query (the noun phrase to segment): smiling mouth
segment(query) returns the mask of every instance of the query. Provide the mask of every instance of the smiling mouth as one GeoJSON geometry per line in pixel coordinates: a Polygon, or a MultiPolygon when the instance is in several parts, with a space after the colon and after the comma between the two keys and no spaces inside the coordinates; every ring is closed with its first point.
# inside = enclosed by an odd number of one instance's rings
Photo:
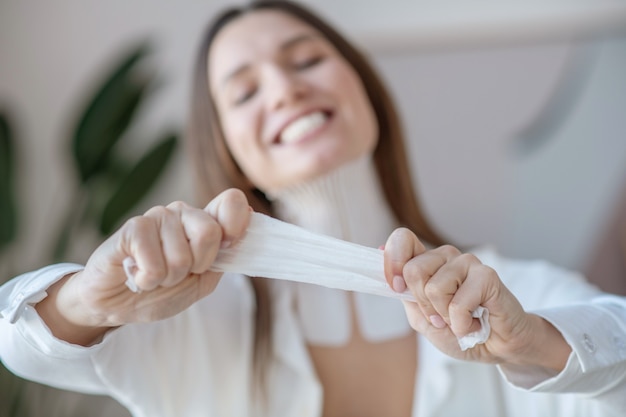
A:
{"type": "Polygon", "coordinates": [[[289,144],[298,142],[327,122],[330,116],[326,113],[322,111],[317,111],[300,117],[289,124],[281,133],[279,137],[279,142],[283,144],[289,144]]]}

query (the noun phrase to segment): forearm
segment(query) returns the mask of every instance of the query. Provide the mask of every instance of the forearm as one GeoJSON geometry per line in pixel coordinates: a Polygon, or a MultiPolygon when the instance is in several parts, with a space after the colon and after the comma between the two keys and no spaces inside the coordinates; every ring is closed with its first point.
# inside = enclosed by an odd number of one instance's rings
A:
{"type": "Polygon", "coordinates": [[[545,368],[510,364],[501,364],[500,369],[507,380],[514,385],[524,389],[541,392],[552,392],[584,393],[593,397],[617,403],[623,411],[626,405],[626,299],[622,297],[613,297],[607,296],[588,302],[574,305],[536,311],[536,314],[553,324],[563,336],[572,350],[565,368],[561,372],[550,371],[545,368]]]}
{"type": "Polygon", "coordinates": [[[67,282],[75,275],[71,274],[66,276],[47,289],[48,296],[40,302],[35,305],[36,311],[55,337],[69,343],[85,346],[90,346],[100,341],[102,337],[110,327],[96,327],[88,326],[77,323],[70,312],[79,308],[79,301],[66,294],[70,291],[66,286],[67,282]],[[62,298],[59,294],[64,290],[66,293],[62,298]]]}

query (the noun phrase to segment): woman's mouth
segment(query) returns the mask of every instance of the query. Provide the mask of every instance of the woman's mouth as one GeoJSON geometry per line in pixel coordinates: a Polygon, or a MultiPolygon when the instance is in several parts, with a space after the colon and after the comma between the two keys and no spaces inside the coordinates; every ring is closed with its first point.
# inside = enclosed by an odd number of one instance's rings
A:
{"type": "Polygon", "coordinates": [[[298,142],[321,126],[325,124],[329,117],[329,115],[322,111],[315,111],[317,112],[310,113],[297,118],[284,128],[281,133],[278,141],[283,144],[289,144],[298,142]]]}

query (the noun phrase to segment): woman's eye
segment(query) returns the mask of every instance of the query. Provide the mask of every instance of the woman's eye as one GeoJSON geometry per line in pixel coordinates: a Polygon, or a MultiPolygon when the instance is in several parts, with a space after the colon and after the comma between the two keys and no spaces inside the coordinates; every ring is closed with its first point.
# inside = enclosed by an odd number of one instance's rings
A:
{"type": "Polygon", "coordinates": [[[302,70],[307,69],[314,66],[323,61],[324,57],[322,56],[312,56],[312,57],[302,60],[296,61],[294,65],[295,69],[302,70]]]}
{"type": "Polygon", "coordinates": [[[257,90],[256,88],[252,88],[254,89],[250,89],[246,90],[239,94],[234,97],[233,104],[235,105],[239,105],[243,104],[252,98],[255,94],[257,90]]]}

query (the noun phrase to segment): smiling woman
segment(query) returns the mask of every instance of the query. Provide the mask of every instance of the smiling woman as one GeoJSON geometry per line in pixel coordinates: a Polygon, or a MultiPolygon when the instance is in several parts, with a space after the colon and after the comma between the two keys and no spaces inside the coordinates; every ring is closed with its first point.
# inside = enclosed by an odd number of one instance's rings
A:
{"type": "Polygon", "coordinates": [[[317,177],[374,148],[378,131],[372,108],[361,80],[353,68],[328,39],[312,27],[289,15],[268,10],[243,16],[225,27],[216,37],[210,50],[208,74],[211,92],[215,100],[227,144],[239,166],[250,180],[266,193],[317,177]]]}
{"type": "MultiPolygon", "coordinates": [[[[626,306],[624,298],[603,294],[577,274],[543,263],[505,259],[489,248],[475,248],[466,254],[446,243],[423,214],[408,169],[403,136],[396,110],[381,80],[367,60],[337,32],[305,8],[286,1],[261,1],[222,12],[205,34],[197,56],[189,139],[200,208],[181,202],[151,208],[144,215],[131,218],[92,254],[86,265],[57,264],[17,277],[0,289],[1,356],[17,373],[35,380],[65,388],[114,396],[136,416],[238,415],[328,417],[348,415],[406,417],[467,414],[520,417],[539,412],[591,417],[622,415],[626,407],[626,354],[622,351],[626,306]],[[262,278],[260,270],[221,274],[214,267],[220,253],[242,251],[254,210],[318,233],[375,249],[384,243],[379,267],[390,292],[410,292],[415,302],[339,290],[312,284],[262,278]],[[482,325],[472,312],[488,312],[489,336],[467,350],[459,347],[458,339],[475,332],[482,325]],[[136,262],[133,277],[137,291],[129,291],[124,263],[130,256],[136,262]]],[[[284,257],[314,250],[310,245],[292,239],[284,257]]],[[[334,267],[347,276],[352,265],[334,267]]],[[[284,272],[279,258],[271,267],[284,272]]]]}

